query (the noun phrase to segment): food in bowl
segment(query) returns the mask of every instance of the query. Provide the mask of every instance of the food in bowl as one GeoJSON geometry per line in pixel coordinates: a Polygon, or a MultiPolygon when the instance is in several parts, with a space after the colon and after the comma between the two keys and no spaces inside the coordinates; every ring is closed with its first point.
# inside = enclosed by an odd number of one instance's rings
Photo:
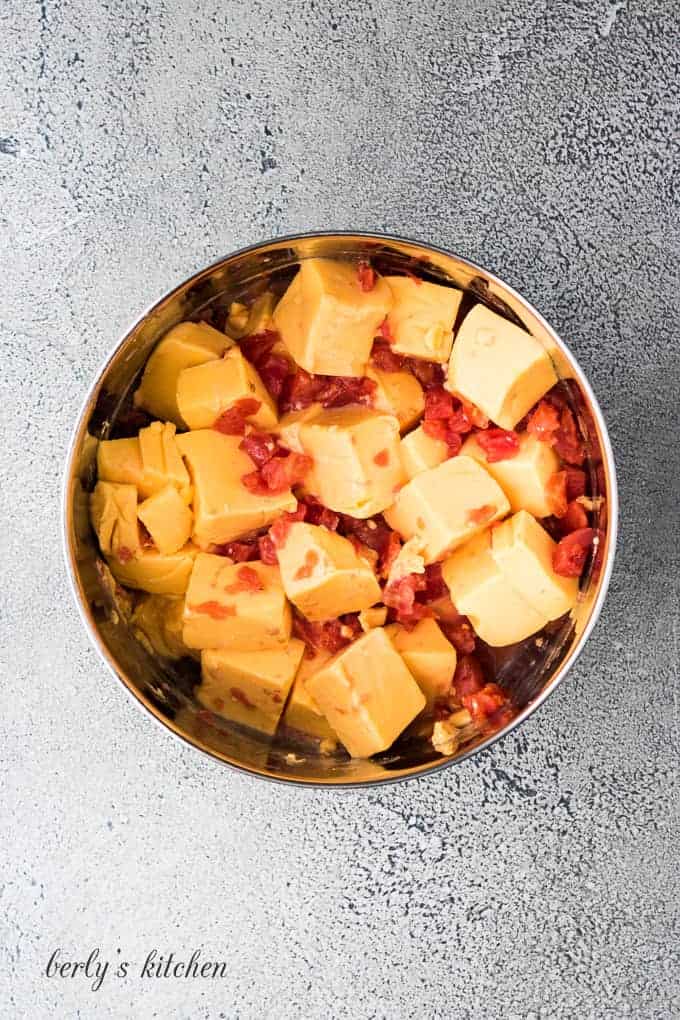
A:
{"type": "Polygon", "coordinates": [[[412,275],[381,275],[366,261],[305,258],[281,296],[266,291],[250,304],[232,303],[221,320],[183,322],[169,330],[149,356],[133,398],[144,419],[134,435],[100,441],[90,513],[101,551],[116,581],[134,593],[134,631],[163,660],[192,657],[201,663],[195,697],[208,714],[275,740],[294,736],[327,752],[366,758],[387,750],[405,731],[427,729],[436,750],[447,755],[472,738],[502,729],[517,711],[483,653],[534,639],[569,615],[579,595],[579,578],[599,549],[584,463],[586,452],[566,388],[545,348],[519,325],[464,291],[412,275]]]}

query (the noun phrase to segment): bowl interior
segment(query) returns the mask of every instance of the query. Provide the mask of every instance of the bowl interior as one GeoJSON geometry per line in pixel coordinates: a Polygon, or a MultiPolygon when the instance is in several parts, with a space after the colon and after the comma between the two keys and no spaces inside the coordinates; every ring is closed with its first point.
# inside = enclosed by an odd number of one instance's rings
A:
{"type": "Polygon", "coordinates": [[[611,453],[600,413],[582,373],[569,352],[531,306],[490,274],[451,254],[421,244],[371,235],[326,234],[284,239],[257,246],[228,257],[202,271],[161,300],[132,327],[112,355],[91,392],[76,429],[66,480],[65,520],[67,557],[84,618],[101,652],[128,689],[159,720],[184,739],[225,762],[273,779],[323,784],[351,784],[383,781],[416,775],[468,755],[491,740],[480,737],[460,749],[453,759],[443,759],[428,742],[430,727],[415,723],[388,751],[369,760],[351,760],[343,754],[325,755],[293,733],[270,741],[255,732],[237,728],[203,710],[192,694],[200,675],[197,663],[189,659],[170,664],[152,655],[134,636],[129,625],[133,597],[117,585],[101,558],[89,523],[88,494],[94,486],[97,440],[132,435],[147,421],[133,406],[131,398],[148,355],[159,338],[178,321],[201,318],[220,326],[231,301],[249,301],[268,288],[282,293],[301,259],[310,257],[367,258],[382,272],[408,270],[434,282],[453,284],[465,291],[460,317],[480,301],[537,336],[552,356],[564,391],[576,415],[588,453],[586,467],[597,506],[595,523],[600,533],[599,549],[583,581],[576,611],[524,642],[500,650],[481,645],[480,654],[498,681],[508,690],[519,713],[506,730],[525,718],[559,681],[587,636],[603,598],[613,554],[616,494],[611,453]]]}

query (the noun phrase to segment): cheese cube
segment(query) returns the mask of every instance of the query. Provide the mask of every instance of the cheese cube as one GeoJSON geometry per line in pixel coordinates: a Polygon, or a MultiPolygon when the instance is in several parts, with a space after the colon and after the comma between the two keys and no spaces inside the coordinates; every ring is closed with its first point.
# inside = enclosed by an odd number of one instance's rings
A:
{"type": "Polygon", "coordinates": [[[318,651],[312,658],[304,655],[295,678],[281,722],[286,726],[325,742],[330,746],[337,745],[337,735],[307,690],[306,681],[326,664],[331,657],[330,652],[318,651]]]}
{"type": "Polygon", "coordinates": [[[302,641],[291,639],[283,648],[276,650],[243,652],[221,649],[204,650],[201,655],[202,683],[196,688],[196,698],[208,709],[233,722],[273,735],[277,727],[305,647],[302,641]]]}
{"type": "Polygon", "coordinates": [[[404,480],[400,456],[399,426],[396,418],[388,414],[359,407],[347,407],[320,412],[301,424],[299,434],[304,451],[314,459],[314,466],[306,480],[307,489],[330,509],[364,519],[382,511],[393,503],[395,493],[404,480]]]}
{"type": "Polygon", "coordinates": [[[250,531],[265,527],[284,511],[295,511],[297,502],[290,489],[278,495],[266,496],[253,494],[242,484],[242,476],[253,471],[255,466],[246,453],[239,449],[241,437],[224,435],[214,430],[196,430],[178,436],[177,441],[190,469],[194,490],[194,543],[205,549],[212,544],[221,544],[238,538],[250,531]]]}
{"type": "Polygon", "coordinates": [[[140,487],[140,495],[145,496],[150,495],[171,484],[179,491],[186,503],[191,500],[191,489],[189,476],[176,441],[176,426],[169,422],[162,423],[157,421],[139,431],[139,446],[142,464],[142,477],[140,487]]]}
{"type": "Polygon", "coordinates": [[[361,611],[358,615],[358,620],[361,627],[362,631],[367,632],[372,629],[383,626],[385,624],[387,616],[387,608],[384,606],[374,606],[361,611]]]}
{"type": "Polygon", "coordinates": [[[424,391],[418,380],[408,371],[388,372],[369,366],[365,375],[377,384],[372,403],[374,409],[394,415],[398,421],[402,432],[412,427],[420,418],[424,410],[424,391]]]}
{"type": "Polygon", "coordinates": [[[553,449],[546,443],[529,433],[521,433],[519,437],[519,453],[514,457],[488,464],[485,454],[474,436],[470,436],[463,445],[460,454],[472,457],[484,466],[505,492],[513,512],[523,509],[537,517],[544,517],[552,514],[552,508],[548,493],[548,481],[559,469],[559,460],[553,449]]]}
{"type": "Polygon", "coordinates": [[[99,481],[90,497],[90,514],[93,527],[97,535],[102,553],[106,556],[112,556],[123,561],[128,560],[138,555],[140,550],[139,531],[137,520],[137,489],[132,485],[124,485],[99,481]]]}
{"type": "Polygon", "coordinates": [[[320,403],[315,402],[308,407],[284,414],[274,430],[281,444],[286,448],[300,453],[304,452],[300,436],[301,426],[307,421],[314,419],[323,409],[320,403]]]}
{"type": "Polygon", "coordinates": [[[183,640],[188,647],[202,649],[227,649],[237,651],[255,651],[281,648],[288,642],[291,630],[291,612],[282,587],[278,568],[255,561],[246,565],[232,562],[226,558],[206,553],[198,553],[187,589],[184,617],[183,640]],[[244,578],[245,571],[252,578],[255,573],[258,577],[254,584],[244,578]]]}
{"type": "Polygon", "coordinates": [[[132,616],[131,624],[136,637],[153,653],[165,658],[174,660],[193,654],[185,645],[182,638],[184,599],[180,597],[169,597],[158,595],[146,595],[136,606],[132,616]]]}
{"type": "Polygon", "coordinates": [[[484,305],[478,303],[466,316],[458,331],[449,364],[446,388],[478,406],[497,426],[511,430],[558,380],[552,361],[539,341],[516,325],[504,319],[484,305]]]}
{"type": "Polygon", "coordinates": [[[383,628],[377,628],[369,631],[335,656],[325,666],[306,681],[307,689],[351,755],[357,757],[367,757],[387,749],[425,706],[425,697],[383,628]]]}
{"type": "Polygon", "coordinates": [[[140,430],[138,437],[100,441],[97,450],[97,463],[98,477],[102,480],[135,485],[141,497],[146,498],[169,484],[176,486],[186,503],[190,501],[191,495],[190,479],[177,445],[175,424],[154,422],[149,426],[140,430]]]}
{"type": "Polygon", "coordinates": [[[149,533],[157,549],[163,554],[171,554],[176,552],[186,544],[191,534],[193,518],[191,511],[186,505],[174,486],[169,485],[144,501],[137,509],[137,515],[149,533]]]}
{"type": "Polygon", "coordinates": [[[156,418],[172,421],[179,426],[184,425],[176,400],[178,376],[183,369],[220,358],[233,342],[227,336],[205,323],[183,322],[172,328],[160,341],[154,349],[146,364],[140,385],[134,395],[135,404],[145,409],[156,418]]]}
{"type": "Polygon", "coordinates": [[[430,468],[435,467],[450,457],[446,443],[427,434],[421,425],[404,437],[401,443],[401,456],[403,468],[409,480],[413,478],[418,474],[430,468]]]}
{"type": "Polygon", "coordinates": [[[366,292],[361,289],[356,264],[325,259],[305,259],[274,312],[274,322],[288,350],[297,363],[309,372],[327,375],[364,376],[374,338],[392,303],[391,292],[384,280],[378,277],[372,290],[366,292]]]}
{"type": "Polygon", "coordinates": [[[447,363],[453,343],[453,328],[462,297],[462,291],[405,276],[391,276],[385,278],[393,295],[393,305],[387,317],[392,348],[396,353],[440,363],[447,363]]]}
{"type": "Polygon", "coordinates": [[[523,509],[492,531],[491,553],[497,565],[521,596],[539,612],[544,613],[549,620],[557,619],[574,606],[578,593],[578,579],[560,576],[555,573],[552,566],[553,554],[556,544],[542,526],[523,509]]]}
{"type": "Polygon", "coordinates": [[[547,615],[534,607],[515,590],[510,579],[500,569],[491,554],[492,528],[477,536],[456,551],[443,563],[442,570],[443,578],[449,589],[452,600],[459,612],[467,616],[479,637],[492,647],[501,647],[521,641],[543,628],[548,621],[547,615]]]}
{"type": "Polygon", "coordinates": [[[272,329],[273,324],[272,318],[275,302],[275,297],[271,291],[265,291],[256,298],[250,307],[238,302],[231,302],[224,330],[235,339],[256,334],[272,329]]]}
{"type": "Polygon", "coordinates": [[[142,549],[137,558],[124,563],[114,560],[109,561],[110,569],[117,581],[129,587],[160,595],[182,595],[186,591],[197,550],[195,546],[187,544],[184,548],[173,554],[165,555],[154,549],[142,549]]]}
{"type": "Polygon", "coordinates": [[[436,467],[420,473],[399,491],[393,505],[384,515],[390,527],[398,531],[404,539],[420,537],[426,564],[441,558],[495,521],[505,516],[509,510],[509,503],[503,491],[487,471],[471,458],[457,455],[436,467]]]}
{"type": "Polygon", "coordinates": [[[385,630],[426,698],[427,708],[431,709],[437,700],[444,697],[450,692],[451,684],[457,661],[457,654],[455,649],[445,636],[436,621],[430,618],[423,618],[411,631],[398,624],[391,624],[385,630]]]}
{"type": "Polygon", "coordinates": [[[284,542],[276,548],[283,587],[287,596],[309,620],[316,621],[331,619],[343,614],[366,609],[381,599],[381,589],[371,568],[358,554],[349,540],[323,527],[299,522],[290,525],[284,542]]]}
{"type": "Polygon", "coordinates": [[[237,401],[249,398],[258,401],[260,406],[247,420],[256,427],[265,430],[273,428],[277,422],[276,406],[255,369],[243,355],[238,347],[233,347],[222,358],[184,369],[179,375],[177,383],[177,403],[181,416],[190,429],[211,428],[222,413],[230,409],[237,401]]]}

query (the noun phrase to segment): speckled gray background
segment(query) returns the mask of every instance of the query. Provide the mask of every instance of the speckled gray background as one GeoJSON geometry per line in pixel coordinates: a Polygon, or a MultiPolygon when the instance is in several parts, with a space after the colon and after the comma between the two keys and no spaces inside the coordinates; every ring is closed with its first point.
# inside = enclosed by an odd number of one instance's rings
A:
{"type": "Polygon", "coordinates": [[[2,820],[0,1014],[1,1018],[186,1018],[192,1020],[283,1018],[470,1018],[666,1018],[680,1016],[678,605],[678,412],[678,159],[680,10],[675,0],[533,0],[436,2],[132,2],[5,0],[0,9],[3,54],[0,110],[2,389],[0,424],[2,467],[2,820]],[[181,746],[137,710],[91,649],[65,583],[59,539],[59,485],[68,432],[95,370],[130,318],[160,293],[218,255],[268,235],[326,227],[388,230],[438,242],[487,265],[531,298],[572,345],[593,383],[610,424],[622,489],[622,537],[611,594],[596,632],[571,677],[530,723],[486,754],[429,780],[364,793],[326,794],[273,787],[233,775],[181,746]],[[45,979],[43,969],[55,946],[80,959],[96,945],[106,957],[139,965],[150,948],[229,960],[229,976],[220,982],[111,978],[94,994],[83,980],[45,979]]]}

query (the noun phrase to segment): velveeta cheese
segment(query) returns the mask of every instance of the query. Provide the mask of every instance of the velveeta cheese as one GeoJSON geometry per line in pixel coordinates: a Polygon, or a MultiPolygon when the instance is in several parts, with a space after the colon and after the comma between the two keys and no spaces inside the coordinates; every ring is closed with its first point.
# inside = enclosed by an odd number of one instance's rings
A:
{"type": "Polygon", "coordinates": [[[284,541],[277,549],[277,553],[283,586],[287,596],[306,618],[313,621],[320,621],[368,608],[381,599],[381,589],[371,568],[358,554],[349,540],[322,527],[295,521],[290,525],[284,541]]]}
{"type": "Polygon", "coordinates": [[[177,403],[181,416],[190,429],[211,428],[222,413],[232,408],[238,400],[251,399],[259,402],[259,408],[246,419],[259,429],[270,430],[277,424],[277,412],[273,401],[254,368],[243,355],[238,347],[232,347],[222,358],[184,369],[179,375],[177,382],[177,403]]]}
{"type": "Polygon", "coordinates": [[[282,416],[277,426],[274,430],[281,444],[288,449],[300,453],[304,452],[300,436],[300,429],[305,422],[313,420],[323,409],[320,403],[316,402],[305,408],[288,412],[282,416]]]}
{"type": "Polygon", "coordinates": [[[392,299],[390,289],[379,276],[372,290],[364,291],[360,286],[356,263],[317,258],[303,260],[296,275],[274,311],[274,323],[291,355],[306,371],[325,375],[364,376],[374,338],[391,305],[392,299]]]}
{"type": "Polygon", "coordinates": [[[462,291],[405,276],[391,276],[385,278],[393,297],[393,304],[387,318],[392,349],[401,354],[440,363],[448,362],[453,342],[453,328],[462,297],[462,291]]]}
{"type": "Polygon", "coordinates": [[[305,654],[298,669],[282,719],[282,724],[312,737],[317,740],[326,742],[328,746],[337,745],[337,736],[307,689],[307,680],[322,668],[331,658],[330,652],[318,651],[312,658],[305,654]]]}
{"type": "Polygon", "coordinates": [[[366,371],[366,376],[377,384],[372,403],[374,409],[383,411],[396,417],[402,432],[410,428],[419,420],[424,410],[424,391],[418,380],[408,371],[388,372],[369,366],[366,371]]]}
{"type": "Polygon", "coordinates": [[[492,535],[495,529],[490,529],[477,536],[456,551],[443,563],[442,574],[453,601],[459,612],[467,616],[479,637],[492,647],[501,647],[521,641],[543,628],[548,621],[547,614],[529,603],[513,586],[512,579],[500,569],[491,553],[492,535]]]}
{"type": "Polygon", "coordinates": [[[250,727],[271,736],[276,730],[305,648],[303,641],[291,639],[284,647],[274,650],[244,652],[224,649],[206,649],[201,654],[201,683],[196,689],[196,696],[199,702],[210,710],[233,722],[250,727]]]}
{"type": "Polygon", "coordinates": [[[574,607],[578,593],[578,579],[557,575],[551,567],[556,544],[542,526],[527,511],[520,511],[492,531],[491,554],[497,565],[523,598],[534,607],[537,612],[545,613],[549,620],[557,619],[574,607]]]}
{"type": "Polygon", "coordinates": [[[424,695],[427,703],[427,708],[431,709],[436,701],[450,693],[453,676],[457,662],[457,654],[455,649],[445,636],[436,621],[430,618],[423,618],[410,631],[398,623],[387,626],[386,631],[424,695]]]}
{"type": "Polygon", "coordinates": [[[484,305],[478,303],[466,316],[458,331],[448,366],[447,388],[473,403],[497,425],[505,429],[513,429],[532,407],[557,381],[557,376],[552,362],[540,342],[516,325],[504,319],[484,305]]]}
{"type": "Polygon", "coordinates": [[[256,651],[281,649],[289,640],[291,629],[291,612],[282,587],[278,568],[256,561],[245,564],[234,563],[226,558],[206,553],[198,553],[187,589],[184,613],[183,640],[188,647],[199,649],[227,649],[235,651],[256,651]]]}
{"type": "Polygon", "coordinates": [[[90,498],[90,511],[92,523],[97,536],[102,553],[123,560],[132,558],[138,555],[140,550],[139,533],[137,521],[137,489],[132,485],[124,485],[99,481],[90,498]]]}
{"type": "Polygon", "coordinates": [[[449,455],[446,443],[427,434],[421,425],[402,438],[401,447],[401,455],[402,463],[406,476],[410,480],[423,471],[436,466],[448,459],[449,455]]]}
{"type": "Polygon", "coordinates": [[[137,509],[139,519],[148,531],[155,546],[162,554],[172,554],[182,548],[189,540],[192,530],[193,515],[174,486],[168,485],[145,500],[137,509]]]}
{"type": "Polygon", "coordinates": [[[384,606],[373,606],[359,612],[358,619],[360,625],[363,632],[367,632],[373,628],[384,626],[387,618],[387,608],[384,606]]]}
{"type": "Polygon", "coordinates": [[[516,456],[489,464],[485,455],[474,436],[470,436],[463,445],[460,454],[472,457],[485,467],[503,489],[508,498],[512,511],[526,510],[535,517],[546,517],[552,513],[552,506],[549,498],[548,485],[551,478],[560,468],[559,458],[550,446],[533,435],[525,432],[519,435],[519,451],[516,456]]]}
{"type": "Polygon", "coordinates": [[[359,407],[349,407],[322,411],[300,424],[299,436],[304,452],[313,457],[314,465],[306,480],[306,486],[323,504],[333,510],[364,519],[382,511],[393,502],[396,491],[405,479],[401,463],[399,428],[397,420],[391,415],[359,407]]]}
{"type": "Polygon", "coordinates": [[[153,594],[181,596],[186,591],[197,550],[190,542],[184,548],[170,555],[165,555],[154,549],[142,549],[136,558],[124,563],[114,559],[109,561],[111,572],[121,584],[153,594]]]}
{"type": "Polygon", "coordinates": [[[184,322],[175,326],[162,338],[153,351],[146,364],[140,385],[134,395],[135,404],[143,408],[156,418],[171,421],[180,426],[184,425],[176,401],[178,376],[183,369],[221,357],[232,344],[230,338],[203,322],[184,322]]]}
{"type": "Polygon", "coordinates": [[[405,539],[419,538],[426,564],[440,559],[473,536],[507,514],[509,510],[509,503],[502,489],[486,470],[471,458],[457,455],[436,467],[420,473],[399,491],[393,505],[383,514],[389,525],[405,539]]]}
{"type": "Polygon", "coordinates": [[[171,483],[177,488],[185,502],[189,502],[191,498],[190,480],[176,441],[176,427],[173,423],[153,422],[148,427],[141,429],[137,437],[100,441],[97,450],[97,464],[98,476],[101,480],[134,485],[143,500],[171,483]]]}
{"type": "Polygon", "coordinates": [[[367,757],[387,749],[425,706],[425,697],[383,628],[377,628],[369,631],[335,656],[320,670],[307,680],[307,689],[351,755],[357,757],[367,757]]]}
{"type": "Polygon", "coordinates": [[[177,441],[190,469],[194,490],[194,542],[202,548],[231,541],[251,531],[266,527],[285,511],[295,511],[298,502],[289,489],[279,495],[265,496],[253,494],[242,484],[242,477],[256,468],[253,462],[239,447],[241,437],[224,435],[212,429],[192,431],[178,436],[177,441]]]}

